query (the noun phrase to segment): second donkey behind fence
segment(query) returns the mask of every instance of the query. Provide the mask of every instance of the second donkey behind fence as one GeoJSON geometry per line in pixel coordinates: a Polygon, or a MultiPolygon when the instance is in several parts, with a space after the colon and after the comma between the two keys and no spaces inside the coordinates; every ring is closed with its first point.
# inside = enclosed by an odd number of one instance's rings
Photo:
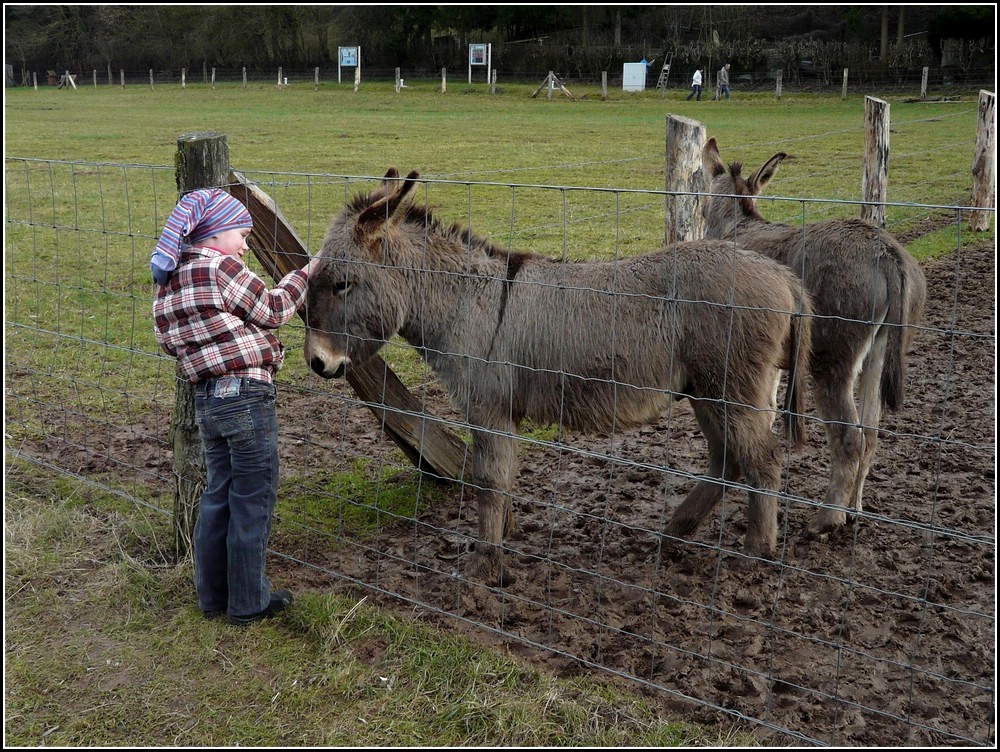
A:
{"type": "Polygon", "coordinates": [[[899,410],[904,396],[906,355],[923,313],[926,295],[926,279],[918,264],[891,234],[860,219],[839,219],[792,225],[769,222],[758,211],[756,198],[773,177],[786,153],[776,153],[756,172],[744,178],[740,162],[724,166],[714,137],[703,148],[703,165],[711,184],[704,210],[707,238],[725,239],[783,262],[800,276],[812,297],[816,318],[813,324],[810,367],[816,411],[824,423],[830,455],[830,479],[824,504],[808,528],[812,534],[824,535],[846,523],[846,509],[862,510],[863,486],[876,451],[882,409],[899,410]]]}
{"type": "MultiPolygon", "coordinates": [[[[676,536],[693,533],[722,497],[724,484],[744,478],[750,498],[744,551],[751,556],[773,556],[776,544],[777,499],[781,473],[781,442],[772,430],[780,369],[788,369],[791,384],[807,367],[812,309],[799,280],[784,265],[723,241],[696,241],[609,262],[568,262],[499,247],[456,225],[445,227],[426,208],[409,201],[419,178],[415,171],[403,179],[391,168],[380,187],[349,202],[331,224],[320,252],[321,263],[308,283],[305,357],[311,368],[325,378],[340,378],[398,334],[415,347],[443,381],[455,406],[464,413],[472,435],[472,481],[478,501],[478,537],[473,549],[471,574],[490,584],[506,584],[514,579],[503,565],[503,544],[515,521],[510,492],[516,476],[516,433],[525,418],[569,430],[606,431],[657,421],[672,399],[688,398],[709,447],[709,471],[677,509],[666,532],[676,536]]],[[[801,422],[801,411],[793,402],[802,389],[791,389],[790,408],[801,422]]],[[[793,442],[805,426],[790,425],[793,442]]]]}

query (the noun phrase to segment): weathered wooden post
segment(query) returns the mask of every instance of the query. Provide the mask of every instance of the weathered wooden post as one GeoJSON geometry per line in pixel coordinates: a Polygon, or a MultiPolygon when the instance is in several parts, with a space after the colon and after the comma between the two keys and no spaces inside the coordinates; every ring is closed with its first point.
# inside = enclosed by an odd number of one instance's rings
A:
{"type": "MultiPolygon", "coordinates": [[[[996,131],[995,104],[995,93],[980,90],[979,102],[977,134],[973,167],[973,189],[972,202],[973,206],[988,210],[995,209],[996,131]]],[[[985,231],[990,228],[992,211],[973,211],[970,220],[970,229],[974,231],[985,231]]]]}
{"type": "Polygon", "coordinates": [[[863,168],[862,189],[863,204],[861,214],[862,219],[880,228],[885,226],[885,205],[887,198],[889,150],[889,104],[882,100],[866,95],[865,118],[865,152],[863,168]]]}
{"type": "Polygon", "coordinates": [[[674,115],[666,115],[666,169],[665,244],[670,245],[676,242],[700,239],[704,237],[704,219],[701,209],[701,195],[707,188],[707,181],[702,164],[702,152],[706,142],[706,127],[700,122],[674,115]]]}
{"type": "Polygon", "coordinates": [[[925,99],[927,95],[928,76],[929,70],[928,66],[924,66],[922,70],[921,86],[920,91],[920,98],[925,99]]]}
{"type": "Polygon", "coordinates": [[[779,100],[781,99],[782,91],[782,70],[778,69],[776,72],[776,99],[779,100]]]}
{"type": "Polygon", "coordinates": [[[846,99],[848,90],[848,79],[849,69],[844,67],[843,72],[842,95],[842,99],[846,99]]]}
{"type": "MultiPolygon", "coordinates": [[[[171,425],[169,439],[173,449],[174,491],[174,534],[175,556],[178,561],[189,555],[192,550],[194,526],[197,518],[198,503],[206,481],[206,470],[202,446],[195,418],[194,397],[194,385],[178,373],[175,382],[175,410],[171,425]]],[[[180,136],[177,141],[176,179],[179,196],[199,188],[227,186],[229,178],[229,150],[227,138],[223,133],[198,132],[180,136]]]]}
{"type": "Polygon", "coordinates": [[[440,91],[442,94],[446,93],[447,83],[447,79],[446,68],[442,67],[441,72],[441,86],[440,91]]]}

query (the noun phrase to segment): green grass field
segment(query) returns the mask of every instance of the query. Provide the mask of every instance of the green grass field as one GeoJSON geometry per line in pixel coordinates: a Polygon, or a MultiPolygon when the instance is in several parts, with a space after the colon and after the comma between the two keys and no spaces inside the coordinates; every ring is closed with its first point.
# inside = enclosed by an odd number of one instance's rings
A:
{"type": "MultiPolygon", "coordinates": [[[[157,402],[173,402],[172,365],[157,351],[150,325],[149,253],[176,197],[174,162],[178,136],[207,130],[228,135],[232,165],[270,192],[314,253],[330,218],[364,178],[381,176],[389,166],[422,172],[427,196],[443,219],[470,222],[476,232],[522,249],[580,258],[652,250],[662,237],[666,117],[673,114],[701,121],[719,142],[723,158],[755,169],[779,149],[790,153],[761,208],[769,218],[787,221],[858,215],[864,145],[864,96],[740,94],[728,102],[685,102],[686,90],[602,96],[598,87],[570,87],[576,98],[531,96],[537,85],[486,85],[414,83],[398,94],[391,85],[311,85],[289,87],[220,85],[5,90],[5,370],[8,447],[51,430],[22,405],[66,404],[69,412],[122,426],[157,402]]],[[[276,745],[607,746],[741,743],[721,730],[677,726],[639,695],[623,694],[598,681],[562,683],[451,638],[432,635],[346,599],[309,594],[286,626],[267,624],[245,636],[199,620],[190,606],[190,568],[163,566],[171,535],[167,522],[109,495],[17,462],[5,475],[6,592],[18,598],[7,610],[5,737],[10,745],[276,745]],[[361,660],[361,648],[375,645],[378,661],[361,660]]],[[[918,234],[923,225],[948,226],[920,239],[921,258],[951,251],[962,228],[954,209],[970,202],[978,92],[959,92],[959,101],[921,103],[890,99],[892,118],[888,228],[898,234],[918,234]]],[[[289,353],[301,349],[301,326],[282,331],[289,353]]],[[[412,367],[403,348],[391,348],[397,373],[412,367]]],[[[287,365],[292,379],[306,370],[302,358],[291,356],[287,365]]]]}
{"type": "MultiPolygon", "coordinates": [[[[379,176],[392,164],[404,172],[417,168],[427,178],[646,190],[663,189],[665,118],[669,113],[699,120],[718,139],[724,157],[756,166],[780,148],[793,156],[777,194],[809,199],[858,200],[864,140],[864,97],[785,93],[779,102],[772,94],[740,95],[727,102],[684,102],[686,90],[631,92],[611,91],[603,102],[599,87],[575,89],[573,101],[560,94],[550,100],[527,85],[501,85],[493,96],[485,85],[450,84],[447,95],[434,91],[436,84],[421,83],[396,93],[390,84],[366,84],[356,93],[347,85],[252,86],[244,90],[237,85],[128,87],[11,89],[5,91],[6,156],[126,164],[173,165],[177,136],[202,130],[228,134],[232,163],[238,170],[379,176]]],[[[950,205],[968,202],[977,114],[976,92],[966,92],[960,101],[919,103],[902,96],[890,101],[891,121],[890,202],[950,205]]]]}
{"type": "MultiPolygon", "coordinates": [[[[130,390],[148,394],[164,368],[146,321],[150,293],[149,253],[177,196],[173,165],[179,135],[207,131],[227,134],[232,165],[271,194],[312,251],[317,251],[328,223],[365,176],[380,177],[389,166],[419,170],[428,183],[420,192],[443,220],[463,222],[502,245],[573,258],[614,257],[655,249],[662,241],[667,115],[698,119],[719,142],[724,161],[742,160],[749,172],[780,149],[789,153],[760,208],[771,219],[791,222],[860,214],[865,97],[785,93],[779,102],[772,94],[735,95],[729,102],[684,102],[685,91],[628,93],[574,87],[575,98],[531,96],[538,86],[501,85],[494,96],[485,85],[450,84],[446,95],[435,90],[439,83],[418,83],[396,94],[392,84],[324,85],[315,91],[311,83],[288,86],[192,85],[6,89],[5,277],[8,365],[28,372],[73,373],[84,364],[102,363],[101,379],[77,379],[82,401],[99,400],[118,410],[130,390]],[[47,322],[55,337],[38,337],[38,321],[47,322]]],[[[970,203],[978,94],[968,91],[958,102],[889,101],[892,120],[887,225],[892,233],[920,233],[922,227],[947,225],[914,246],[922,259],[954,249],[962,226],[954,207],[970,203]]]]}

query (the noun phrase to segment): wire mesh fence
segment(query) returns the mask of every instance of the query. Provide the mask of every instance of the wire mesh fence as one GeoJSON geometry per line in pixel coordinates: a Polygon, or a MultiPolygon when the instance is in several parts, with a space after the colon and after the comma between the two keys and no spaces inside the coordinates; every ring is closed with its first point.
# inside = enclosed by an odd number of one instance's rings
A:
{"type": "MultiPolygon", "coordinates": [[[[364,403],[343,381],[317,377],[302,356],[306,330],[297,318],[280,331],[289,356],[278,378],[282,480],[271,551],[314,587],[364,592],[391,609],[450,630],[468,631],[564,675],[600,670],[649,690],[669,708],[696,719],[747,722],[774,743],[989,746],[995,743],[995,257],[993,239],[957,231],[955,252],[925,265],[929,299],[910,359],[903,408],[884,417],[877,454],[860,509],[841,530],[814,536],[807,529],[830,481],[823,423],[807,397],[808,444],[797,453],[782,446],[776,557],[746,566],[741,554],[747,521],[746,487],[735,479],[707,523],[690,537],[674,541],[664,534],[680,501],[706,473],[708,451],[688,399],[674,402],[648,425],[583,433],[531,421],[503,436],[515,439],[518,472],[509,494],[517,525],[503,541],[514,580],[502,588],[468,576],[469,549],[477,537],[476,482],[444,480],[418,468],[387,435],[378,411],[392,405],[364,403]]],[[[7,159],[5,191],[5,455],[79,478],[168,515],[172,509],[171,425],[175,364],[158,350],[152,333],[149,252],[177,196],[172,167],[7,159]]],[[[421,183],[415,198],[445,224],[458,222],[500,248],[545,254],[567,264],[586,259],[618,264],[663,243],[663,193],[436,179],[421,183]]],[[[349,198],[378,184],[368,177],[246,172],[246,177],[269,193],[311,250],[318,250],[330,219],[349,198]]],[[[392,337],[380,354],[422,405],[418,418],[444,425],[468,442],[475,426],[441,379],[401,337],[392,337]]],[[[940,222],[960,230],[967,207],[932,207],[940,222]]],[[[610,344],[592,336],[595,359],[610,344]]],[[[566,312],[544,308],[539,320],[566,312]]]]}

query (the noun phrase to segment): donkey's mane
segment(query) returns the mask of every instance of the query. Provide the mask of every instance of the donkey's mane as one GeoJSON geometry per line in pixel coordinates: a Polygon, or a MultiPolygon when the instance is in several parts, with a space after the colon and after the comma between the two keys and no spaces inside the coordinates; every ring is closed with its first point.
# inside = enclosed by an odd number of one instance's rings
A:
{"type": "MultiPolygon", "coordinates": [[[[468,249],[507,262],[507,279],[513,279],[521,267],[530,260],[550,261],[549,257],[529,252],[505,249],[456,222],[447,227],[435,216],[429,207],[418,205],[410,202],[399,210],[400,223],[418,227],[427,232],[436,234],[460,247],[464,250],[468,249]]],[[[356,216],[369,207],[382,195],[378,192],[357,196],[349,202],[348,207],[350,212],[356,216]]]]}

